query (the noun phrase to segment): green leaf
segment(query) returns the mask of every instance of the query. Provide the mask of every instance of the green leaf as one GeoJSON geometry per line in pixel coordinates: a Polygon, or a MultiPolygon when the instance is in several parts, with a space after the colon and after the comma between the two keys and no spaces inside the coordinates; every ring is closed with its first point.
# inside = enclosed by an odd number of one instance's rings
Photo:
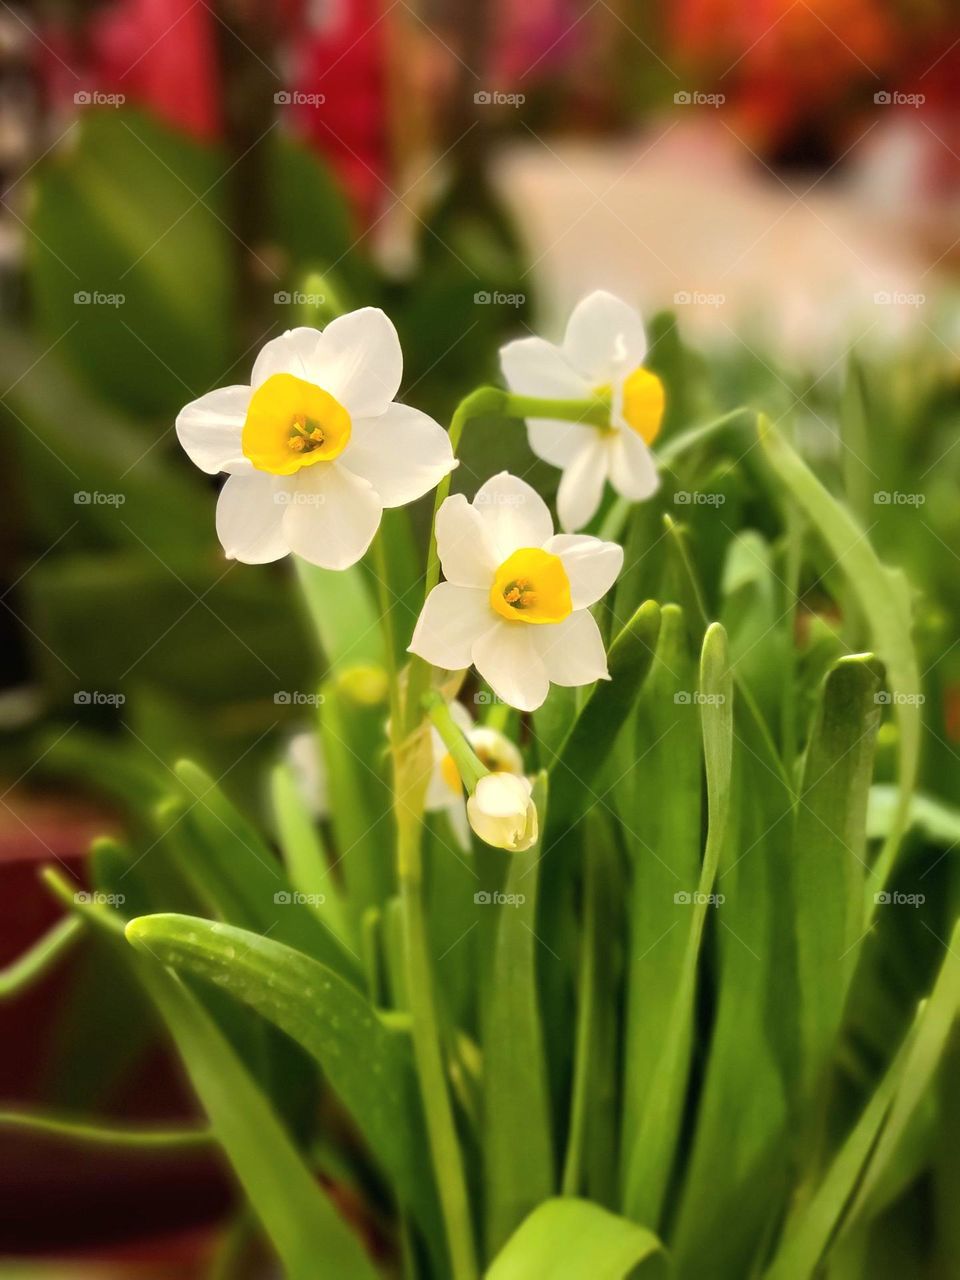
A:
{"type": "Polygon", "coordinates": [[[550,822],[552,830],[564,829],[595,800],[593,786],[614,746],[619,729],[629,713],[653,660],[660,627],[660,607],[652,600],[641,605],[613,641],[608,654],[609,680],[597,683],[550,766],[562,784],[555,787],[550,822]]]}
{"type": "Polygon", "coordinates": [[[865,935],[863,897],[866,874],[864,822],[880,708],[875,700],[882,673],[869,655],[842,658],[827,676],[807,752],[795,826],[792,864],[798,962],[799,1020],[804,1083],[809,1092],[818,1084],[839,1029],[847,993],[859,953],[857,942],[865,935]]]}
{"type": "Polygon", "coordinates": [[[376,1156],[390,1176],[399,1200],[411,1206],[428,1236],[435,1214],[434,1189],[423,1162],[424,1126],[408,1033],[381,1017],[358,990],[327,967],[293,949],[248,931],[187,916],[161,914],[137,918],[127,926],[127,940],[171,967],[200,977],[252,1008],[296,1041],[320,1064],[329,1083],[353,1117],[376,1156]]]}
{"type": "Polygon", "coordinates": [[[782,1242],[763,1280],[803,1280],[814,1275],[832,1241],[839,1241],[854,1225],[895,1155],[914,1111],[924,1097],[945,1050],[960,1009],[960,923],[954,929],[930,998],[920,1004],[917,1019],[810,1201],[787,1223],[782,1242]]]}
{"type": "Polygon", "coordinates": [[[628,1277],[667,1274],[660,1242],[651,1232],[588,1201],[574,1198],[552,1198],[540,1204],[515,1231],[487,1271],[485,1280],[579,1280],[587,1276],[592,1280],[624,1280],[628,1277]],[[641,1273],[636,1269],[645,1264],[641,1273]]]}
{"type": "Polygon", "coordinates": [[[263,932],[269,931],[279,941],[317,958],[351,981],[361,982],[361,963],[306,903],[299,901],[278,861],[252,824],[237,811],[210,776],[192,761],[179,761],[174,770],[195,800],[172,832],[183,872],[192,878],[214,910],[232,922],[263,932]],[[192,827],[199,835],[199,845],[191,845],[188,833],[192,827]],[[188,835],[182,841],[175,840],[184,828],[188,835]]]}
{"type": "Polygon", "coordinates": [[[269,1105],[212,1019],[182,982],[148,955],[138,955],[123,944],[124,926],[116,913],[96,904],[76,905],[71,887],[54,871],[45,874],[54,891],[107,939],[116,943],[118,960],[126,959],[167,1025],[198,1098],[209,1119],[215,1138],[224,1150],[252,1206],[279,1255],[290,1280],[377,1280],[377,1273],[357,1239],[322,1192],[269,1105]]]}
{"type": "Polygon", "coordinates": [[[27,990],[47,973],[48,969],[74,944],[81,929],[78,920],[68,917],[51,926],[30,948],[0,970],[0,1001],[12,998],[27,990]]]}
{"type": "Polygon", "coordinates": [[[288,764],[283,763],[274,767],[271,776],[271,795],[273,812],[286,868],[293,889],[306,897],[326,927],[348,948],[352,948],[355,940],[347,919],[339,888],[331,872],[331,865],[317,824],[307,805],[294,773],[288,764]]]}
{"type": "Polygon", "coordinates": [[[498,912],[483,1022],[483,1127],[487,1249],[494,1253],[530,1210],[553,1191],[555,1178],[546,1067],[537,993],[537,899],[539,866],[542,860],[547,801],[547,774],[540,773],[532,793],[540,821],[541,840],[526,852],[510,855],[504,890],[506,897],[498,912]]]}
{"type": "Polygon", "coordinates": [[[759,438],[769,463],[825,542],[835,562],[829,568],[841,571],[869,629],[871,647],[884,664],[899,731],[899,774],[900,802],[892,827],[868,879],[867,894],[868,913],[873,911],[873,895],[883,888],[890,873],[907,821],[910,799],[917,779],[921,725],[920,701],[921,679],[911,635],[912,607],[909,587],[903,574],[882,564],[856,520],[827,490],[762,414],[759,420],[759,438]]]}
{"type": "Polygon", "coordinates": [[[684,905],[690,914],[682,961],[662,1038],[656,1046],[655,1066],[641,1104],[636,1133],[627,1156],[624,1202],[627,1212],[642,1221],[656,1223],[661,1213],[677,1149],[690,1060],[698,958],[721,851],[729,838],[728,830],[733,744],[733,683],[724,628],[715,622],[706,631],[701,657],[699,686],[700,714],[707,785],[707,841],[695,895],[683,889],[687,904],[674,902],[674,909],[684,905]]]}
{"type": "Polygon", "coordinates": [[[294,555],[293,561],[301,594],[329,669],[336,672],[350,665],[373,663],[383,665],[384,657],[382,634],[373,598],[360,566],[340,571],[322,569],[294,555]]]}

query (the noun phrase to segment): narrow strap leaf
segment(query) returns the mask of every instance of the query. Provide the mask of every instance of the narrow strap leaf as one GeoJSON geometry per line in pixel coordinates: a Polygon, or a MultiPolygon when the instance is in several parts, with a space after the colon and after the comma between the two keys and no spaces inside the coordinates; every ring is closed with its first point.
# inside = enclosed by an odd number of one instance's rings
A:
{"type": "Polygon", "coordinates": [[[552,1194],[555,1179],[546,1066],[537,985],[537,894],[547,806],[547,775],[541,772],[532,793],[540,818],[541,841],[524,853],[510,855],[502,905],[498,909],[489,988],[485,994],[483,1037],[483,1124],[488,1250],[494,1252],[536,1203],[552,1194]]]}
{"type": "Polygon", "coordinates": [[[70,949],[83,930],[81,922],[74,917],[68,916],[55,924],[25,952],[0,971],[0,1000],[8,999],[26,990],[47,973],[61,955],[70,949]]]}
{"type": "Polygon", "coordinates": [[[208,1128],[169,1129],[129,1127],[102,1121],[92,1121],[58,1113],[2,1110],[0,1114],[0,1129],[19,1130],[47,1135],[75,1143],[149,1149],[177,1149],[209,1144],[213,1139],[213,1132],[208,1128]]]}

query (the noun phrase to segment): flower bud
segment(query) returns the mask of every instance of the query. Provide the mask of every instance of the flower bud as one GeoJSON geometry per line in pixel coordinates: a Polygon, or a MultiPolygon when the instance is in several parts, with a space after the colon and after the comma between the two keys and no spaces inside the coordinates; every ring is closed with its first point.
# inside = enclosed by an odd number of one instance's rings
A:
{"type": "Polygon", "coordinates": [[[487,844],[513,852],[528,850],[537,840],[539,832],[537,809],[531,798],[532,785],[529,779],[507,772],[492,772],[480,778],[473,793],[467,800],[467,813],[470,824],[477,836],[487,844]]]}

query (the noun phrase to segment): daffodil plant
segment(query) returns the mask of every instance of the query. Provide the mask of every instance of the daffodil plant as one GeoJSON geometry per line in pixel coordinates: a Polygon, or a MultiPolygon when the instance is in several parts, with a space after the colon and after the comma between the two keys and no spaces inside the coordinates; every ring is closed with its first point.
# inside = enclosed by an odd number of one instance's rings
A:
{"type": "MultiPolygon", "coordinates": [[[[327,654],[313,722],[292,741],[271,777],[272,825],[269,838],[197,766],[182,761],[147,813],[156,835],[142,847],[99,841],[92,860],[99,896],[79,901],[55,870],[49,885],[130,969],[167,1027],[210,1125],[189,1139],[216,1143],[232,1166],[256,1223],[293,1280],[521,1280],[668,1275],[723,1280],[864,1276],[872,1229],[900,1188],[931,1163],[940,1096],[934,1086],[960,1000],[960,940],[946,915],[928,926],[945,944],[932,958],[919,1005],[883,990],[883,953],[868,941],[886,915],[917,776],[921,707],[908,589],[876,556],[864,532],[771,423],[746,409],[685,423],[673,402],[683,388],[628,303],[598,291],[575,307],[560,343],[526,335],[500,351],[505,387],[481,386],[464,397],[447,428],[397,398],[403,371],[399,337],[385,313],[369,307],[270,340],[254,362],[249,384],[215,390],[183,408],[175,428],[186,455],[209,476],[224,472],[215,525],[225,556],[252,565],[295,556],[298,582],[327,654]],[[482,416],[485,431],[526,432],[531,454],[560,470],[555,511],[524,477],[503,471],[479,482],[456,461],[465,428],[482,416]],[[383,515],[430,495],[434,516],[412,574],[396,567],[412,526],[383,515]],[[874,748],[885,715],[884,770],[897,784],[868,824],[874,748]],[[329,1127],[314,1102],[320,1089],[342,1117],[329,1127]],[[887,1041],[874,1035],[873,1012],[883,1008],[887,1041]]],[[[59,935],[22,968],[33,975],[63,948],[59,935]]]]}

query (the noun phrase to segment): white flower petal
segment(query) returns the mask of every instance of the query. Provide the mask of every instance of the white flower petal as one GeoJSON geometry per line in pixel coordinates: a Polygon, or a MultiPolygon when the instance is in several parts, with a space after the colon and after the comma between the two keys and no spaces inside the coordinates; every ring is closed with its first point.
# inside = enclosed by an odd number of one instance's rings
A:
{"type": "Polygon", "coordinates": [[[549,690],[547,672],[530,633],[549,628],[546,624],[542,627],[535,624],[501,621],[473,644],[472,659],[480,674],[490,685],[496,694],[511,706],[524,711],[533,711],[543,703],[549,690]]]}
{"type": "Polygon", "coordinates": [[[185,406],[176,418],[176,432],[180,443],[192,462],[207,474],[216,474],[222,471],[248,471],[253,468],[243,454],[241,440],[243,427],[251,395],[251,387],[234,385],[212,391],[185,406]]]}
{"type": "Polygon", "coordinates": [[[329,809],[328,773],[321,743],[317,732],[304,731],[290,736],[286,750],[287,763],[292,771],[301,797],[312,814],[318,817],[326,815],[329,809]]]}
{"type": "Polygon", "coordinates": [[[643,322],[637,311],[619,298],[605,291],[595,291],[579,302],[569,318],[562,349],[565,356],[573,366],[595,385],[610,382],[619,374],[631,371],[642,364],[646,354],[647,346],[643,322]]]}
{"type": "Polygon", "coordinates": [[[624,556],[623,548],[618,544],[586,535],[570,534],[557,534],[546,543],[544,549],[560,557],[570,583],[572,603],[575,610],[583,609],[595,603],[610,589],[621,570],[624,556]]]}
{"type": "Polygon", "coordinates": [[[503,376],[510,390],[518,394],[537,397],[565,399],[583,399],[591,394],[590,385],[571,365],[559,347],[539,337],[533,336],[511,342],[500,348],[500,359],[503,376]]]}
{"type": "Polygon", "coordinates": [[[397,507],[413,501],[432,489],[457,465],[446,430],[418,409],[392,402],[378,418],[353,418],[351,439],[340,460],[341,465],[370,483],[385,507],[397,507]]]}
{"type": "Polygon", "coordinates": [[[283,529],[283,519],[286,508],[282,500],[286,492],[284,479],[254,471],[248,474],[230,475],[221,490],[216,507],[216,531],[227,557],[249,564],[271,563],[287,554],[289,547],[283,529]]]}
{"type": "Polygon", "coordinates": [[[653,454],[641,436],[627,426],[618,430],[609,443],[608,462],[611,484],[622,496],[633,501],[642,501],[649,497],[659,488],[660,480],[653,454]]]}
{"type": "Polygon", "coordinates": [[[608,445],[606,439],[597,432],[575,456],[563,472],[557,495],[557,507],[560,524],[565,531],[575,531],[587,525],[600,506],[608,468],[608,445]]]}
{"type": "Polygon", "coordinates": [[[261,350],[255,361],[251,377],[252,388],[256,389],[268,378],[278,373],[288,373],[308,381],[315,381],[313,374],[316,363],[316,355],[321,337],[320,331],[310,327],[299,327],[288,331],[267,343],[261,350]]]}
{"type": "Polygon", "coordinates": [[[498,566],[516,550],[525,547],[540,547],[553,533],[553,524],[547,505],[531,486],[505,471],[494,476],[483,484],[473,500],[473,507],[481,515],[498,566]]]}
{"type": "Polygon", "coordinates": [[[311,379],[330,393],[356,418],[376,417],[384,413],[395,398],[401,382],[403,363],[399,337],[391,320],[378,308],[367,307],[342,315],[331,322],[323,332],[317,351],[311,379]]]}
{"type": "Polygon", "coordinates": [[[433,589],[425,602],[408,649],[432,664],[448,670],[459,670],[469,667],[474,644],[484,633],[496,626],[496,617],[489,605],[488,591],[443,582],[433,589]]]}
{"type": "Polygon", "coordinates": [[[573,613],[561,623],[530,628],[536,632],[535,644],[550,681],[562,686],[581,686],[609,676],[605,650],[597,623],[588,610],[580,610],[573,613]]]}
{"type": "Polygon", "coordinates": [[[284,533],[290,549],[311,563],[327,569],[344,569],[356,563],[368,549],[380,523],[383,505],[369,484],[333,461],[302,468],[289,486],[290,494],[284,517],[284,533]]]}
{"type": "Polygon", "coordinates": [[[487,527],[479,511],[468,503],[463,495],[458,494],[447,498],[441,505],[437,515],[436,526],[437,545],[444,576],[450,582],[463,586],[490,589],[499,562],[488,539],[487,527]]]}
{"type": "Polygon", "coordinates": [[[563,468],[569,465],[581,450],[597,438],[598,433],[595,427],[578,423],[547,419],[528,419],[526,423],[530,448],[535,455],[554,466],[563,468]]]}

